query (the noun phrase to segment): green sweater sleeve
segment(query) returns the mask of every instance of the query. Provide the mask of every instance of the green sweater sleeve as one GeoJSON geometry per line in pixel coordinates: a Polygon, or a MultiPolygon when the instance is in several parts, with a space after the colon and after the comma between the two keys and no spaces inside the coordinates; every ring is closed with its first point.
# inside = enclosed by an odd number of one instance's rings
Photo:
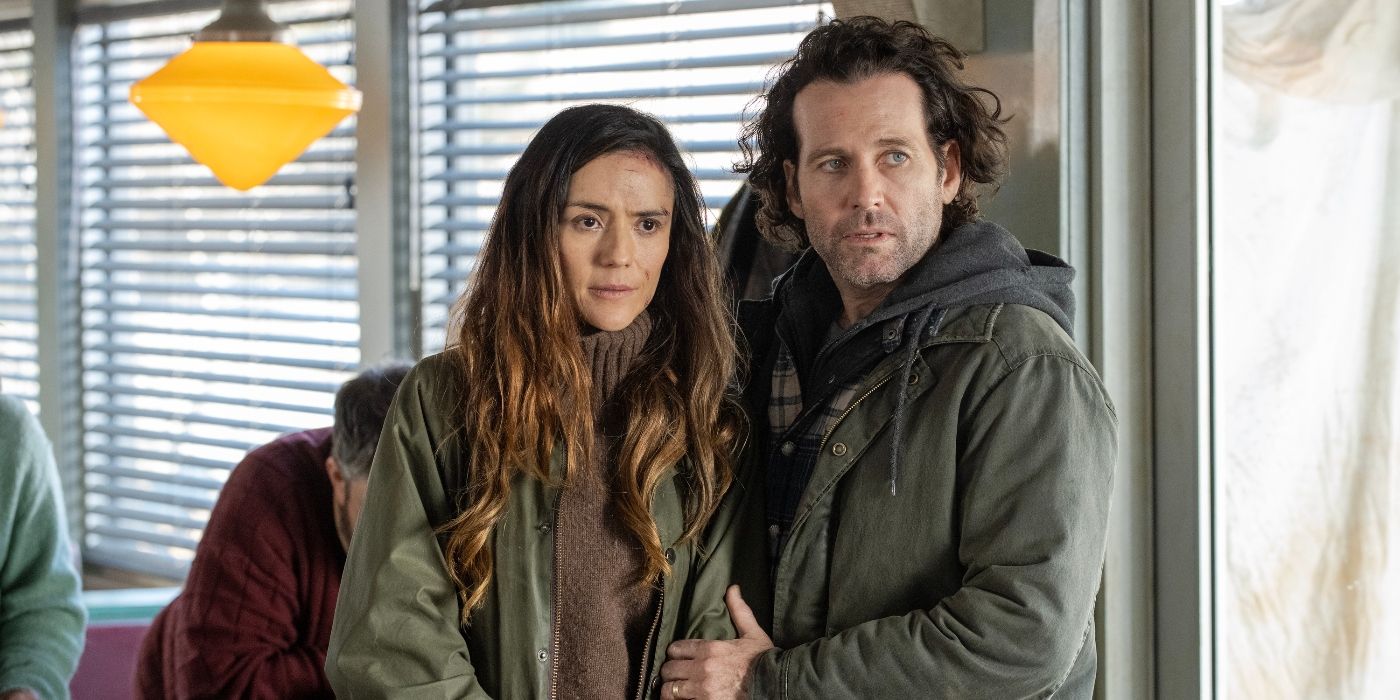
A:
{"type": "Polygon", "coordinates": [[[432,442],[426,422],[425,393],[431,390],[419,365],[403,380],[385,424],[371,469],[366,500],[345,565],[326,663],[326,673],[338,698],[485,698],[489,696],[478,682],[459,625],[459,602],[431,523],[445,513],[448,501],[436,467],[432,442]]]}
{"type": "Polygon", "coordinates": [[[0,692],[16,688],[28,688],[44,698],[69,698],[68,682],[74,672],[84,643],[85,611],[80,598],[80,579],[73,565],[57,471],[50,448],[38,424],[20,401],[0,396],[0,692]]]}

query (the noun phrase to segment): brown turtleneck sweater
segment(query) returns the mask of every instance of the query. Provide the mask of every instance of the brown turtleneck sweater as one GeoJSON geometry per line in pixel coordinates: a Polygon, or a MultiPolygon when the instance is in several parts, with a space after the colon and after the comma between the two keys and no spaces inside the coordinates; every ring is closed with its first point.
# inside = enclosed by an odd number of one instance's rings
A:
{"type": "Polygon", "coordinates": [[[649,337],[652,323],[645,311],[630,326],[618,332],[593,332],[582,339],[583,357],[592,370],[595,438],[589,465],[577,472],[561,494],[556,532],[555,609],[558,617],[557,698],[569,700],[599,698],[615,699],[635,695],[646,638],[656,603],[656,591],[636,586],[644,559],[643,550],[624,526],[612,495],[621,421],[611,395],[649,337]]]}

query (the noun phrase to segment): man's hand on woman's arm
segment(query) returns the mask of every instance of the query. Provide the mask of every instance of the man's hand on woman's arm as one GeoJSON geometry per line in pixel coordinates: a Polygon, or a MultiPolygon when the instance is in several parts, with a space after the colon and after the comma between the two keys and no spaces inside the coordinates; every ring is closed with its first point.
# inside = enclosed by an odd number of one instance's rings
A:
{"type": "Polygon", "coordinates": [[[730,586],[724,598],[739,638],[730,641],[685,640],[673,642],[667,649],[668,659],[661,669],[662,686],[661,700],[741,700],[747,698],[750,673],[754,659],[775,646],[758,623],[753,612],[743,599],[737,586],[730,586]]]}

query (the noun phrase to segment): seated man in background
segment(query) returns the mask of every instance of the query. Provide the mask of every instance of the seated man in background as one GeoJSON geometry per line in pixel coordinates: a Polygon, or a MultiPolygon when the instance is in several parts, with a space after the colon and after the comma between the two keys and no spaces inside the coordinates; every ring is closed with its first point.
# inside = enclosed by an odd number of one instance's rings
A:
{"type": "Polygon", "coordinates": [[[368,474],[383,423],[395,391],[411,365],[396,363],[369,369],[342,385],[335,398],[334,426],[287,435],[251,452],[232,472],[211,514],[182,593],[156,617],[142,647],[136,677],[136,695],[143,698],[234,697],[333,697],[323,670],[345,556],[363,504],[368,474]]]}
{"type": "Polygon", "coordinates": [[[56,467],[46,436],[24,405],[16,399],[0,396],[0,700],[68,699],[68,683],[75,670],[84,644],[85,611],[80,596],[80,580],[73,563],[56,467]]]}

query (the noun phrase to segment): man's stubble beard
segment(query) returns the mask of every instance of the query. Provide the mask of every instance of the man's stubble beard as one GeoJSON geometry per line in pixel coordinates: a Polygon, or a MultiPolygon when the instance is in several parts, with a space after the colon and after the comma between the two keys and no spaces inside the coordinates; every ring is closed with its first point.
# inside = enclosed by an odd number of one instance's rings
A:
{"type": "Polygon", "coordinates": [[[867,210],[837,224],[835,236],[822,231],[809,231],[809,241],[835,242],[834,249],[824,251],[819,247],[817,251],[832,275],[857,288],[866,289],[892,284],[900,279],[931,250],[938,237],[938,231],[941,224],[942,204],[935,200],[934,205],[921,207],[914,215],[908,227],[896,217],[882,212],[867,210]],[[847,232],[864,227],[887,229],[894,236],[894,246],[887,250],[842,251],[840,240],[847,232]],[[873,267],[861,264],[871,257],[882,257],[881,263],[873,267]]]}

